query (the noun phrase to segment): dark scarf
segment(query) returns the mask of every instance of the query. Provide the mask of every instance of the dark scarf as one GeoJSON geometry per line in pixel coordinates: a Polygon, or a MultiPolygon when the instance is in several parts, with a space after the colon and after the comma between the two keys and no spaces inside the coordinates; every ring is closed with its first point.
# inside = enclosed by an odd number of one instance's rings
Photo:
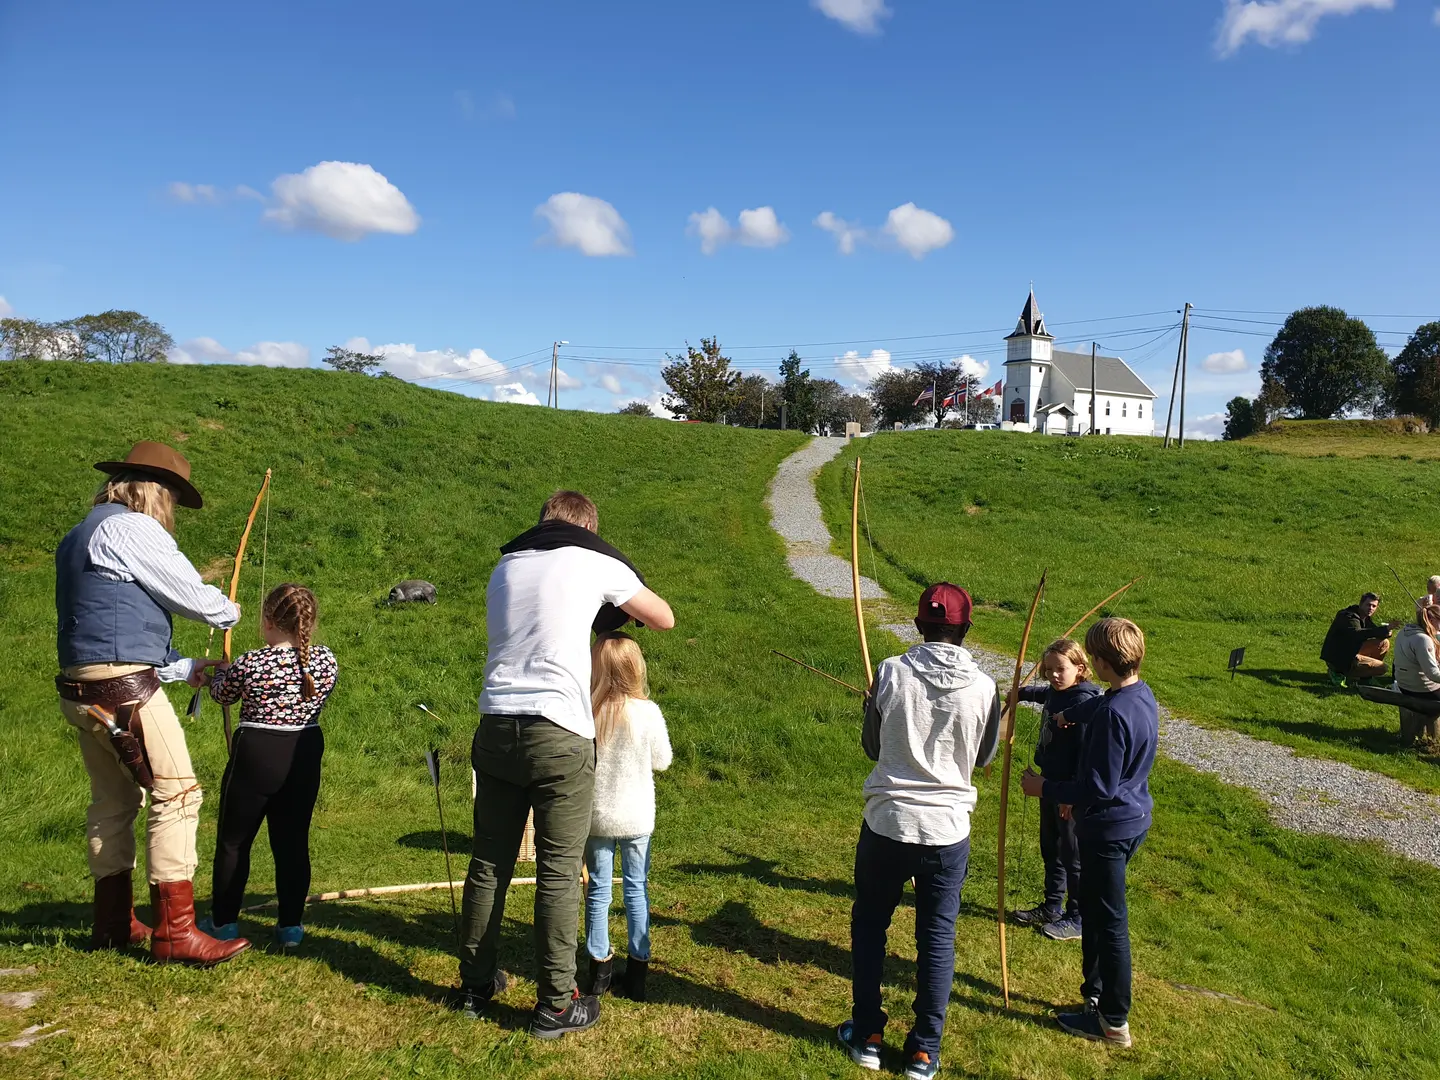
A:
{"type": "MultiPolygon", "coordinates": [[[[547,520],[526,531],[500,548],[502,555],[525,551],[547,551],[570,547],[578,547],[610,557],[620,562],[637,575],[644,585],[643,575],[625,555],[587,529],[560,520],[547,520]]],[[[598,634],[618,630],[630,620],[630,616],[614,605],[606,603],[599,610],[592,624],[592,630],[598,634]]]]}

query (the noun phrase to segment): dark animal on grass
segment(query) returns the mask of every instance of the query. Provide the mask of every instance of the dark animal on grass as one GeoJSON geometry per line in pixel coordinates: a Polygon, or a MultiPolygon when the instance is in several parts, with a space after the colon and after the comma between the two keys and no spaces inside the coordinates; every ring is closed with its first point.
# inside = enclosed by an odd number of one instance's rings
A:
{"type": "Polygon", "coordinates": [[[396,603],[415,602],[423,601],[432,604],[436,603],[436,587],[430,582],[417,579],[411,579],[400,582],[390,590],[388,601],[392,604],[396,603]]]}

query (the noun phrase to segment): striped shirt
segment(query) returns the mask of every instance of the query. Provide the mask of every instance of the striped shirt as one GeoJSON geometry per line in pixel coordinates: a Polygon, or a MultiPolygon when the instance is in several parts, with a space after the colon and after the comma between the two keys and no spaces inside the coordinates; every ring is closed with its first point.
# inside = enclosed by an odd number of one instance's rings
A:
{"type": "MultiPolygon", "coordinates": [[[[98,576],[107,580],[134,582],[168,612],[221,629],[232,628],[240,620],[240,609],[217,588],[204,583],[191,563],[179,550],[174,537],[156,520],[145,514],[133,512],[112,516],[102,521],[92,534],[87,552],[98,576]]],[[[182,681],[191,677],[193,660],[183,658],[157,669],[160,679],[167,682],[182,681]]]]}

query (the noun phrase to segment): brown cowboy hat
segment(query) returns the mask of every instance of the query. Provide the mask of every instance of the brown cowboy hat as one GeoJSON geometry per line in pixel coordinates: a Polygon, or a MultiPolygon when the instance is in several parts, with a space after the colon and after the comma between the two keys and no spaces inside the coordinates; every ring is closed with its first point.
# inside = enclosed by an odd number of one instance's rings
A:
{"type": "Polygon", "coordinates": [[[145,474],[163,481],[176,489],[180,505],[199,510],[203,505],[202,496],[190,481],[190,465],[187,459],[177,451],[161,442],[141,441],[133,446],[123,461],[107,461],[96,463],[94,467],[98,470],[112,475],[128,472],[145,474]]]}

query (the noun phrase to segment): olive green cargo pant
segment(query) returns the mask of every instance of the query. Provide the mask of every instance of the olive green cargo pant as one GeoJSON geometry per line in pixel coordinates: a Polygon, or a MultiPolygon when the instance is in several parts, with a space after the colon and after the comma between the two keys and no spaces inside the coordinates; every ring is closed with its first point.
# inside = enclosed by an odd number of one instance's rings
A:
{"type": "Polygon", "coordinates": [[[462,983],[468,987],[488,987],[498,971],[498,949],[506,899],[528,814],[534,811],[537,882],[534,906],[537,1002],[558,1010],[566,1006],[575,991],[575,969],[583,855],[591,824],[595,763],[594,743],[541,717],[484,715],[474,738],[471,755],[476,779],[473,851],[464,888],[460,969],[462,983]]]}

